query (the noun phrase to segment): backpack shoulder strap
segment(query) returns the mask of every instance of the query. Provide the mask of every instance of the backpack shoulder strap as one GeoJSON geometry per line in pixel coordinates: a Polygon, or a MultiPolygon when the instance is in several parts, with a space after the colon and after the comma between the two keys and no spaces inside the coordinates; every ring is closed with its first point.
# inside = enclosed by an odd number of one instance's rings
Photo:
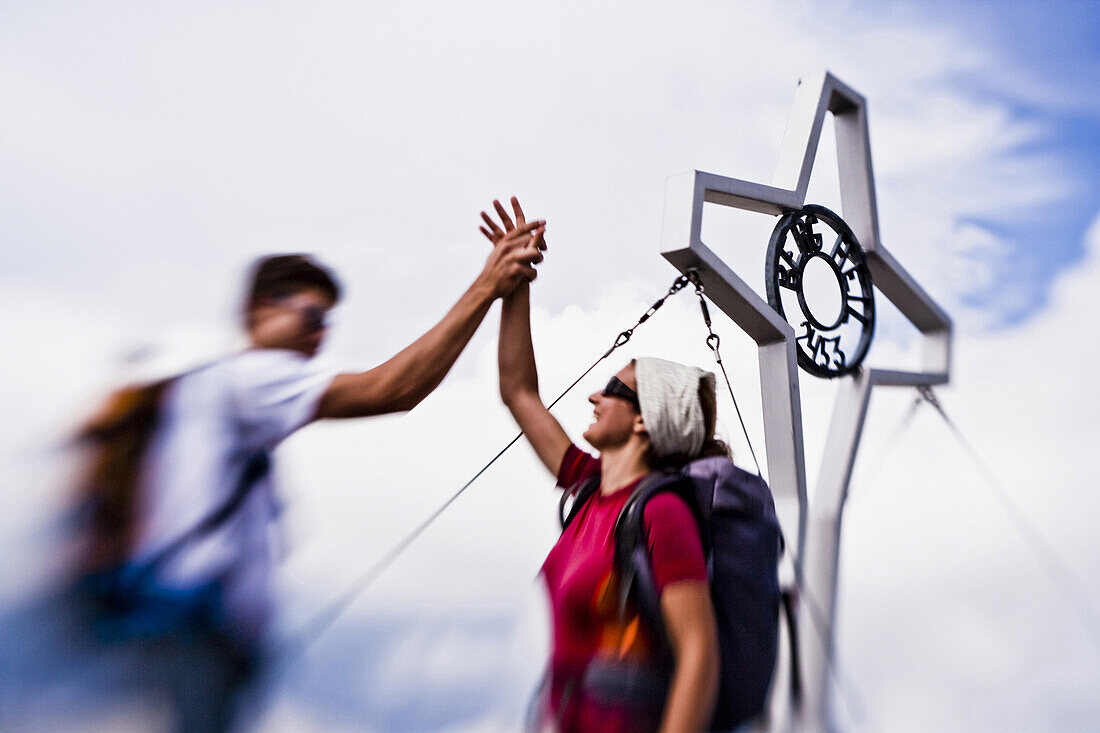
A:
{"type": "Polygon", "coordinates": [[[168,544],[142,565],[146,572],[152,572],[188,544],[212,532],[223,524],[234,514],[257,483],[269,473],[271,464],[270,458],[266,450],[254,454],[248,459],[231,495],[222,504],[209,514],[200,522],[168,544]]]}
{"type": "Polygon", "coordinates": [[[633,491],[621,510],[615,524],[615,535],[617,544],[622,541],[632,546],[641,542],[644,531],[644,509],[649,500],[658,493],[672,490],[679,494],[684,492],[677,490],[690,480],[678,471],[670,469],[665,471],[649,473],[633,491]]]}
{"type": "Polygon", "coordinates": [[[665,650],[670,649],[666,631],[660,609],[659,598],[648,549],[644,520],[644,509],[650,498],[662,492],[672,491],[686,500],[698,522],[699,517],[695,506],[696,502],[688,495],[694,491],[690,479],[678,470],[670,469],[650,474],[636,487],[620,511],[614,527],[615,560],[621,576],[619,605],[620,613],[624,612],[628,599],[633,598],[640,616],[657,633],[657,637],[665,650]]]}
{"type": "Polygon", "coordinates": [[[681,469],[669,468],[649,474],[636,488],[621,510],[614,529],[616,545],[622,544],[627,551],[638,545],[645,545],[644,511],[648,501],[659,493],[670,492],[681,498],[689,509],[696,523],[705,556],[709,556],[710,547],[708,525],[705,514],[699,505],[694,479],[681,469]]]}
{"type": "Polygon", "coordinates": [[[596,492],[599,488],[601,480],[601,474],[597,472],[579,481],[568,489],[563,491],[559,501],[559,517],[562,531],[566,529],[587,502],[596,492]],[[572,504],[566,509],[567,501],[573,496],[572,504]]]}
{"type": "MultiPolygon", "coordinates": [[[[195,525],[164,547],[151,558],[142,563],[143,572],[155,572],[156,569],[188,544],[209,534],[221,526],[235,513],[258,482],[271,471],[271,459],[269,451],[260,449],[248,456],[229,497],[195,525]]],[[[223,361],[224,357],[203,363],[172,378],[169,382],[173,382],[206,369],[223,361]]]]}

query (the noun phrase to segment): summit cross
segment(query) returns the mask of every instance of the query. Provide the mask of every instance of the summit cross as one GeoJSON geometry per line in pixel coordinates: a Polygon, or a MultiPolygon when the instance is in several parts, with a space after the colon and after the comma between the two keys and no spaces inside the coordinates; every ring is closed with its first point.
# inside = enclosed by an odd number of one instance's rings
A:
{"type": "Polygon", "coordinates": [[[865,98],[826,71],[799,84],[781,148],[772,186],[693,170],[669,178],[666,185],[661,244],[664,257],[683,273],[697,270],[708,297],[757,343],[768,477],[785,537],[795,538],[794,573],[802,594],[799,606],[799,656],[802,662],[803,705],[794,711],[779,671],[773,684],[771,729],[834,730],[827,706],[828,676],[835,650],[834,629],[841,518],[872,389],[876,386],[930,387],[950,381],[952,321],[880,242],[865,98]],[[876,288],[918,329],[922,341],[920,371],[861,368],[841,377],[812,506],[807,500],[796,330],[701,240],[704,202],[781,217],[803,208],[826,114],[833,114],[843,219],[861,245],[876,288]]]}

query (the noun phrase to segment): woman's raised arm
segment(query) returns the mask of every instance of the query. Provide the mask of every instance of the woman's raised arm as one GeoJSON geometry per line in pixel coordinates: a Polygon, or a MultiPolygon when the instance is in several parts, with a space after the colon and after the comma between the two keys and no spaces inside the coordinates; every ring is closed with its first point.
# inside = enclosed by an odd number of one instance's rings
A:
{"type": "MultiPolygon", "coordinates": [[[[530,325],[530,287],[523,283],[503,299],[498,349],[499,384],[502,399],[541,460],[551,473],[556,475],[571,441],[559,423],[546,408],[539,394],[537,370],[534,356],[530,325]]],[[[482,217],[489,228],[482,227],[482,232],[494,243],[508,231],[525,225],[524,215],[517,200],[513,197],[511,201],[517,221],[513,222],[500,202],[493,201],[504,228],[503,232],[484,211],[482,217]]]]}

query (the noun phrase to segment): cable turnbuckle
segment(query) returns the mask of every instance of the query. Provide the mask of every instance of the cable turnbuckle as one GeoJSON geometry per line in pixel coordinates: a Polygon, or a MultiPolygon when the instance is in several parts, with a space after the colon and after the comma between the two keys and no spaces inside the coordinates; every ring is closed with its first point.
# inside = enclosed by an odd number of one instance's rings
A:
{"type": "Polygon", "coordinates": [[[639,325],[646,322],[664,303],[667,297],[666,298],[662,298],[655,302],[641,317],[638,322],[639,325]]]}

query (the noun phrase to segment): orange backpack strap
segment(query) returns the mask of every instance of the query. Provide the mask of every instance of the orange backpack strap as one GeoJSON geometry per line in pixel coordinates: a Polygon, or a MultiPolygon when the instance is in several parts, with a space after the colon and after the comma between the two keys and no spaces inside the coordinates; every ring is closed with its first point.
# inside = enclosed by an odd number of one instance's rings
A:
{"type": "Polygon", "coordinates": [[[80,502],[88,513],[89,536],[81,570],[96,570],[119,564],[127,559],[135,538],[140,466],[159,421],[161,402],[173,378],[145,385],[131,386],[115,391],[83,426],[78,434],[78,440],[90,447],[91,455],[79,484],[80,502]]]}

